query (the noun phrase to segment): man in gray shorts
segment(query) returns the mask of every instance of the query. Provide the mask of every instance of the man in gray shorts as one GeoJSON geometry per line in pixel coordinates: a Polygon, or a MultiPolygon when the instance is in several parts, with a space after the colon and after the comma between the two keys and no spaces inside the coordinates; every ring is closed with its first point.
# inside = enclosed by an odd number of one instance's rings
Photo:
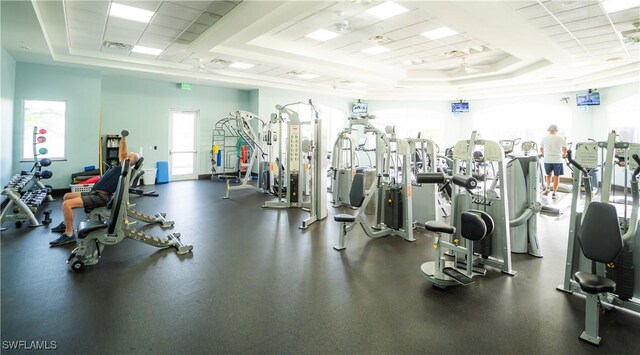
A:
{"type": "MultiPolygon", "coordinates": [[[[82,193],[74,192],[66,193],[63,198],[62,208],[64,220],[61,224],[51,229],[52,232],[58,232],[63,233],[61,237],[49,243],[52,246],[56,246],[74,242],[75,238],[73,231],[74,221],[74,209],[79,208],[94,208],[106,206],[111,198],[111,195],[116,191],[119,178],[121,174],[121,165],[110,169],[96,182],[91,191],[82,193]]],[[[119,159],[121,163],[128,157],[133,165],[138,159],[138,154],[127,152],[126,138],[123,136],[120,142],[119,149],[119,159]]]]}
{"type": "Polygon", "coordinates": [[[551,124],[548,129],[549,135],[543,138],[540,145],[541,149],[541,153],[544,158],[544,166],[546,174],[546,189],[543,193],[544,196],[548,195],[550,191],[552,176],[553,178],[553,183],[552,198],[556,200],[557,196],[556,193],[558,188],[560,176],[563,174],[563,160],[566,156],[567,152],[566,142],[565,138],[557,135],[558,128],[555,124],[551,124]]]}

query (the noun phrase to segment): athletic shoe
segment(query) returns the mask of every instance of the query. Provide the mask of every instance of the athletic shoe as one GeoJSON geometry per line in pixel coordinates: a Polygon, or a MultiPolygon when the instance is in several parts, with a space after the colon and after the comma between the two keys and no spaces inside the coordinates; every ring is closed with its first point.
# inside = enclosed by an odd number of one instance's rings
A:
{"type": "Polygon", "coordinates": [[[543,195],[547,196],[549,194],[550,190],[546,189],[545,190],[543,193],[543,195]]]}
{"type": "Polygon", "coordinates": [[[61,222],[58,226],[51,228],[51,232],[60,233],[64,233],[66,229],[66,224],[65,226],[64,222],[61,222]]]}
{"type": "Polygon", "coordinates": [[[65,234],[62,235],[62,236],[55,240],[50,242],[50,246],[58,246],[70,243],[75,242],[75,236],[69,236],[65,234]]]}
{"type": "Polygon", "coordinates": [[[554,192],[552,195],[552,199],[557,199],[557,196],[554,192]]]}

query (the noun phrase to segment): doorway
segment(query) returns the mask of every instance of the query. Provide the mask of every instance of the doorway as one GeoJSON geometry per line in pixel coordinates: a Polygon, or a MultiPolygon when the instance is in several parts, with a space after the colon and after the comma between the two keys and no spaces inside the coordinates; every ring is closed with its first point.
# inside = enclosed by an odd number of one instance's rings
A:
{"type": "Polygon", "coordinates": [[[170,181],[181,180],[197,179],[196,158],[196,124],[199,111],[170,110],[169,135],[170,148],[169,153],[169,159],[170,181]]]}

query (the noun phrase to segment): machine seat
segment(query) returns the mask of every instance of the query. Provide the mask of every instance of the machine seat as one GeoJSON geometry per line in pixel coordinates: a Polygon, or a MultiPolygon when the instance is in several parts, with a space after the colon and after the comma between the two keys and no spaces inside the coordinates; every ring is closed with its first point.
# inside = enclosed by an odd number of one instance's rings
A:
{"type": "Polygon", "coordinates": [[[426,230],[433,232],[443,233],[448,234],[454,234],[456,230],[455,227],[451,226],[448,224],[440,221],[434,220],[426,222],[424,226],[426,230]]]}
{"type": "Polygon", "coordinates": [[[100,229],[108,228],[107,227],[107,223],[104,221],[97,221],[87,220],[81,222],[78,227],[78,238],[82,239],[88,236],[90,232],[100,229]]]}
{"type": "Polygon", "coordinates": [[[579,271],[574,274],[574,279],[579,285],[582,290],[590,294],[596,294],[606,292],[611,292],[615,291],[616,287],[616,283],[609,279],[593,274],[579,271]]]}
{"type": "Polygon", "coordinates": [[[338,222],[345,222],[350,223],[355,221],[356,217],[352,215],[346,214],[339,214],[335,216],[334,215],[334,220],[338,222]]]}

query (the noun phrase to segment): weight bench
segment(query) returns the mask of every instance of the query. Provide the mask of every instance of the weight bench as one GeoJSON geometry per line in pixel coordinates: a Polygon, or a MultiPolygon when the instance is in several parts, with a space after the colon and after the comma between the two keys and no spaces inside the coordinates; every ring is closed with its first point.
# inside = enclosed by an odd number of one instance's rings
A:
{"type": "Polygon", "coordinates": [[[193,246],[183,244],[180,240],[180,233],[169,234],[165,240],[129,228],[127,219],[128,188],[129,184],[128,175],[130,171],[128,158],[123,163],[122,171],[115,194],[112,199],[109,220],[89,220],[81,222],[79,226],[77,244],[67,261],[73,271],[82,271],[86,265],[93,265],[97,264],[102,254],[105,245],[111,245],[116,244],[127,238],[133,239],[159,248],[176,247],[178,254],[186,254],[192,250],[193,246]]]}
{"type": "MultiPolygon", "coordinates": [[[[133,209],[134,204],[129,204],[127,199],[127,216],[146,223],[159,223],[163,229],[172,227],[175,223],[174,221],[165,219],[166,214],[162,212],[157,213],[153,216],[147,215],[133,209]]],[[[104,207],[92,208],[84,208],[88,220],[105,221],[109,219],[111,207],[105,206],[104,207]]],[[[136,188],[135,187],[140,176],[144,173],[141,169],[144,158],[140,157],[136,163],[132,167],[129,182],[129,193],[132,193],[139,194],[135,192],[136,188]]],[[[156,193],[155,196],[159,196],[156,193]]]]}

